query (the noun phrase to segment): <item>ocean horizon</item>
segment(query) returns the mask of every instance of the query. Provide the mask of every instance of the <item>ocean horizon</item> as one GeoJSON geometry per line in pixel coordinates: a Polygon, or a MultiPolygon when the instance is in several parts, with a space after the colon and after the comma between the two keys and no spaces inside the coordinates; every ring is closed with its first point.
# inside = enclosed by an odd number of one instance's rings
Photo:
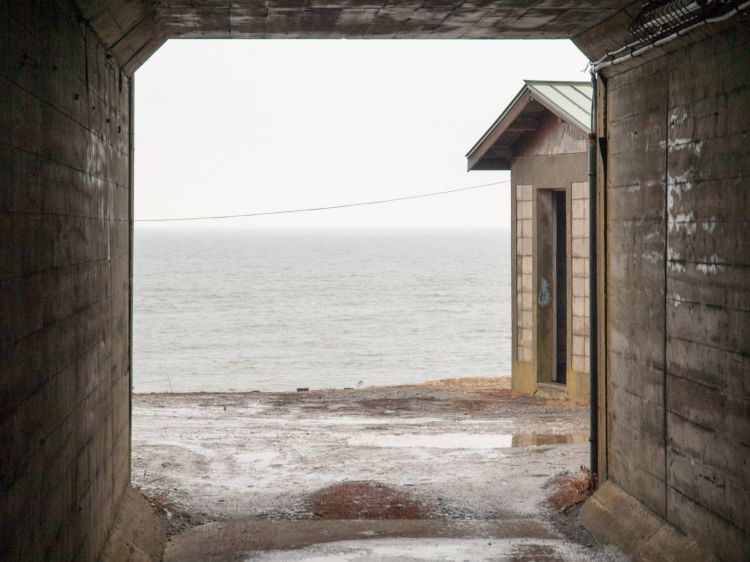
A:
{"type": "Polygon", "coordinates": [[[510,375],[511,366],[511,303],[510,232],[506,230],[395,230],[180,228],[136,227],[134,249],[134,392],[195,392],[290,391],[302,386],[310,389],[409,384],[440,378],[510,375]]]}

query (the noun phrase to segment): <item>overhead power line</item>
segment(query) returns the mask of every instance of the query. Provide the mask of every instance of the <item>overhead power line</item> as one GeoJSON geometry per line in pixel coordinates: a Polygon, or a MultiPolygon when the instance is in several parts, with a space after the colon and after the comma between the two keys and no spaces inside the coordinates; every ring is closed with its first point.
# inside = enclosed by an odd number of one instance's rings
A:
{"type": "Polygon", "coordinates": [[[274,215],[331,210],[362,206],[385,204],[401,201],[432,197],[495,186],[509,183],[510,179],[501,181],[428,193],[418,194],[386,199],[370,201],[349,203],[329,206],[316,207],[260,212],[254,212],[238,214],[224,215],[165,218],[135,219],[135,222],[164,222],[187,221],[237,218],[246,217],[253,217],[274,215]]]}

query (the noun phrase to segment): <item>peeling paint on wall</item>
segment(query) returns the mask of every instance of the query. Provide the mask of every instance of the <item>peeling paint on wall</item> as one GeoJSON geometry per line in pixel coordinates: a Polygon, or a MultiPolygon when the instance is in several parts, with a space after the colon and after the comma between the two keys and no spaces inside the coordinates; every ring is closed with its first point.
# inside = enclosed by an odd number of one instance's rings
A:
{"type": "Polygon", "coordinates": [[[704,231],[708,233],[712,233],[715,229],[718,221],[717,221],[716,217],[712,217],[701,223],[701,225],[704,231]]]}
{"type": "Polygon", "coordinates": [[[691,169],[683,174],[674,175],[668,174],[667,179],[668,186],[672,187],[678,195],[691,190],[693,186],[691,179],[694,174],[694,170],[691,169]]]}
{"type": "Polygon", "coordinates": [[[664,149],[665,148],[670,152],[682,150],[692,150],[698,157],[701,153],[703,141],[695,139],[691,137],[686,138],[681,138],[671,139],[667,141],[660,141],[660,148],[664,149]]]}
{"type": "Polygon", "coordinates": [[[695,233],[697,228],[693,211],[687,214],[676,212],[677,201],[682,199],[682,195],[692,189],[693,185],[689,179],[694,174],[693,170],[689,170],[684,174],[672,176],[668,175],[667,195],[668,230],[671,232],[678,232],[683,229],[687,234],[691,235],[695,233]]]}
{"type": "Polygon", "coordinates": [[[697,264],[696,269],[700,272],[706,274],[715,274],[726,269],[722,263],[720,263],[724,261],[716,254],[706,257],[702,258],[701,263],[697,264]]]}
{"type": "Polygon", "coordinates": [[[668,227],[670,232],[678,232],[683,229],[687,234],[691,235],[695,233],[698,226],[695,220],[694,214],[692,211],[687,214],[682,213],[672,214],[670,211],[670,215],[668,218],[668,227]]]}
{"type": "Polygon", "coordinates": [[[662,255],[654,250],[650,252],[646,252],[641,255],[643,259],[651,263],[656,264],[662,260],[662,255]]]}
{"type": "Polygon", "coordinates": [[[685,266],[682,262],[681,255],[675,250],[671,247],[667,247],[667,258],[670,270],[674,272],[685,272],[685,266]]]}

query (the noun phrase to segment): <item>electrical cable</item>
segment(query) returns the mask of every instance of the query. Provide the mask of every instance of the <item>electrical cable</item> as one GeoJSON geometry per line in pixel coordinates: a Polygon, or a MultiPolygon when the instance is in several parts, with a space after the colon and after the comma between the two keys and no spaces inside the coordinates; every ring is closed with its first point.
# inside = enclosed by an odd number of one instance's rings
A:
{"type": "Polygon", "coordinates": [[[293,209],[225,215],[167,218],[135,219],[135,222],[163,222],[188,221],[252,217],[330,210],[361,206],[383,204],[401,201],[431,197],[489,187],[509,183],[510,179],[501,181],[460,188],[451,189],[435,192],[398,197],[386,199],[318,207],[293,209]]]}
{"type": "Polygon", "coordinates": [[[746,9],[750,8],[750,1],[747,1],[718,16],[704,19],[686,28],[677,31],[667,36],[636,49],[639,45],[643,45],[643,42],[639,41],[627,44],[619,49],[608,53],[598,60],[589,64],[594,72],[610,66],[616,65],[641,55],[646,52],[654,48],[665,44],[685,35],[690,31],[708,24],[720,23],[727,20],[746,9]],[[630,49],[630,53],[616,58],[616,55],[630,49]]]}

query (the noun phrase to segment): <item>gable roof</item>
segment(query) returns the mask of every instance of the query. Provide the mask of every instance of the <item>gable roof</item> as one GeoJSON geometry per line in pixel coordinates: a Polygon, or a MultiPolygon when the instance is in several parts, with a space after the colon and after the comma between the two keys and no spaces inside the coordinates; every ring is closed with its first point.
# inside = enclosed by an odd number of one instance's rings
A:
{"type": "Polygon", "coordinates": [[[536,81],[524,80],[525,84],[512,101],[473,147],[467,152],[468,170],[493,170],[510,169],[513,146],[520,136],[536,129],[538,116],[546,109],[586,134],[590,132],[590,125],[593,90],[591,82],[536,81]]]}

